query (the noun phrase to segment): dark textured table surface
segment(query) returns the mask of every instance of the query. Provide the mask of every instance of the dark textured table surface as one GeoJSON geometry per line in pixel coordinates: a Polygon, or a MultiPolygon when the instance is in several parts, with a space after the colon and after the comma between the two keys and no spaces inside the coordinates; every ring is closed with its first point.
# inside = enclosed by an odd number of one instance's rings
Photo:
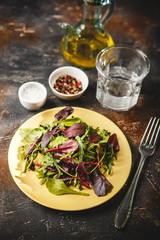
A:
{"type": "Polygon", "coordinates": [[[118,231],[114,226],[114,219],[116,210],[122,199],[136,170],[139,159],[138,147],[147,123],[151,116],[160,116],[160,22],[158,1],[137,1],[118,1],[114,14],[106,25],[106,29],[114,39],[115,43],[124,43],[139,48],[147,54],[151,63],[151,71],[144,81],[139,100],[137,105],[127,112],[121,113],[102,108],[95,97],[97,73],[96,69],[85,70],[90,80],[89,86],[85,94],[80,98],[74,101],[68,102],[56,98],[52,93],[48,85],[48,76],[55,68],[69,64],[64,58],[61,51],[61,41],[64,31],[59,26],[63,22],[77,23],[81,18],[81,10],[82,0],[45,0],[0,0],[0,7],[0,205],[0,239],[5,240],[12,239],[16,240],[35,239],[89,239],[93,240],[108,239],[116,240],[121,239],[159,239],[160,229],[160,142],[158,145],[156,153],[146,161],[137,189],[133,207],[132,215],[126,227],[118,231]],[[103,205],[84,211],[74,212],[60,211],[44,207],[33,201],[21,192],[11,177],[8,166],[8,150],[11,139],[18,127],[27,119],[41,111],[56,107],[70,105],[90,109],[98,112],[107,117],[117,124],[127,137],[132,151],[132,167],[130,175],[125,185],[117,195],[103,205]],[[42,83],[47,87],[48,95],[46,104],[39,111],[29,111],[23,108],[18,99],[17,91],[22,83],[34,80],[42,83]]]}

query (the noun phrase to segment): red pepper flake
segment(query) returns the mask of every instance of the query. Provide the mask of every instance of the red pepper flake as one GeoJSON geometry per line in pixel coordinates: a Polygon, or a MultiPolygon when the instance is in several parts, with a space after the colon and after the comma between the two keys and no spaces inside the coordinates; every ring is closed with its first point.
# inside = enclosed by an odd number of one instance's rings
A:
{"type": "Polygon", "coordinates": [[[66,94],[75,94],[81,91],[82,91],[82,83],[74,77],[73,77],[69,75],[64,75],[66,76],[60,76],[56,81],[53,87],[55,88],[55,90],[61,93],[66,94]]]}

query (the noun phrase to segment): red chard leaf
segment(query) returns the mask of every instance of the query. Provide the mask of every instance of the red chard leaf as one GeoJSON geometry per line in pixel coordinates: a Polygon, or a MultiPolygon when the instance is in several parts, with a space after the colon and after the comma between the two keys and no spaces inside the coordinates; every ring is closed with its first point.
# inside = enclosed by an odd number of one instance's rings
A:
{"type": "Polygon", "coordinates": [[[55,115],[55,120],[58,121],[66,119],[68,116],[74,112],[74,109],[71,107],[67,107],[61,110],[57,113],[55,115]]]}
{"type": "Polygon", "coordinates": [[[60,130],[62,131],[64,136],[68,138],[69,138],[81,135],[85,133],[86,129],[83,124],[79,123],[74,123],[71,127],[64,129],[66,130],[60,130]]]}
{"type": "Polygon", "coordinates": [[[63,157],[61,161],[65,162],[71,166],[76,166],[76,164],[73,160],[71,156],[71,155],[64,157],[63,156],[67,154],[63,153],[55,152],[54,154],[54,158],[59,159],[62,157],[63,157]]]}
{"type": "Polygon", "coordinates": [[[85,168],[83,162],[81,162],[77,165],[76,170],[76,171],[80,179],[81,184],[88,188],[90,188],[88,181],[88,176],[85,168]]]}
{"type": "Polygon", "coordinates": [[[89,144],[94,143],[96,143],[100,141],[101,140],[101,136],[99,134],[95,133],[91,133],[90,135],[89,133],[89,144]]]}
{"type": "Polygon", "coordinates": [[[113,149],[115,153],[119,151],[119,145],[118,141],[117,136],[116,134],[112,134],[109,138],[108,142],[113,149]]]}
{"type": "Polygon", "coordinates": [[[93,185],[93,189],[96,195],[99,196],[103,196],[107,195],[111,191],[113,187],[112,185],[100,171],[98,168],[91,174],[91,180],[93,185]]]}
{"type": "Polygon", "coordinates": [[[62,169],[66,172],[69,172],[71,166],[65,162],[61,162],[60,165],[62,169]]]}
{"type": "Polygon", "coordinates": [[[25,157],[24,156],[25,160],[29,154],[32,153],[35,148],[37,143],[38,143],[38,137],[35,137],[35,139],[34,143],[30,144],[29,149],[28,147],[28,151],[25,157]]]}
{"type": "Polygon", "coordinates": [[[47,166],[46,169],[46,170],[56,173],[58,172],[57,169],[51,166],[47,166]]]}
{"type": "Polygon", "coordinates": [[[48,152],[59,152],[68,153],[76,151],[78,147],[78,144],[76,140],[69,140],[65,142],[61,145],[55,148],[50,149],[46,150],[46,154],[48,152]]]}
{"type": "Polygon", "coordinates": [[[42,138],[41,147],[43,148],[47,147],[47,146],[49,143],[53,135],[53,133],[54,133],[58,130],[59,126],[56,127],[51,131],[46,132],[43,136],[42,138]]]}

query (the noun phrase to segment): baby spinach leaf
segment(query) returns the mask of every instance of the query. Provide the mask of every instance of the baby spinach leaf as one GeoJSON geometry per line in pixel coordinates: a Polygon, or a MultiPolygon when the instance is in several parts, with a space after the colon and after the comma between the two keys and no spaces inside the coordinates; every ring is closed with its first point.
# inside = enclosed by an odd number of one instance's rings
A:
{"type": "Polygon", "coordinates": [[[46,181],[46,186],[50,193],[51,192],[53,194],[57,195],[70,194],[74,194],[87,196],[89,195],[88,193],[80,192],[74,190],[66,186],[66,185],[62,180],[53,178],[48,178],[47,183],[46,181]]]}
{"type": "Polygon", "coordinates": [[[20,129],[20,135],[28,142],[34,142],[36,137],[38,137],[38,139],[47,131],[42,127],[38,127],[40,128],[33,128],[35,129],[30,128],[26,128],[20,129]]]}
{"type": "Polygon", "coordinates": [[[68,119],[57,121],[55,122],[59,124],[63,124],[67,127],[71,127],[74,123],[81,123],[81,119],[77,117],[73,117],[68,119]]]}

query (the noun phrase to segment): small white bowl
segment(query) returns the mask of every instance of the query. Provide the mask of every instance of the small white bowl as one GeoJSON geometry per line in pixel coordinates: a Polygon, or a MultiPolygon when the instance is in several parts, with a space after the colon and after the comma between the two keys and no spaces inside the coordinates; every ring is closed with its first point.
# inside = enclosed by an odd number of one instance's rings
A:
{"type": "Polygon", "coordinates": [[[33,82],[27,82],[20,86],[20,87],[18,91],[19,100],[20,102],[23,106],[24,107],[29,110],[36,110],[40,108],[45,104],[47,96],[47,91],[45,87],[40,83],[39,82],[35,82],[31,81],[33,82]]]}
{"type": "Polygon", "coordinates": [[[67,100],[71,100],[79,98],[85,91],[87,89],[89,82],[87,75],[80,69],[75,67],[69,66],[65,66],[57,69],[52,72],[49,77],[49,85],[51,89],[55,96],[56,96],[62,99],[67,100]],[[63,94],[59,92],[54,89],[54,84],[59,77],[62,76],[66,76],[64,75],[69,75],[75,78],[81,82],[82,84],[82,91],[79,92],[75,94],[63,94]]]}

